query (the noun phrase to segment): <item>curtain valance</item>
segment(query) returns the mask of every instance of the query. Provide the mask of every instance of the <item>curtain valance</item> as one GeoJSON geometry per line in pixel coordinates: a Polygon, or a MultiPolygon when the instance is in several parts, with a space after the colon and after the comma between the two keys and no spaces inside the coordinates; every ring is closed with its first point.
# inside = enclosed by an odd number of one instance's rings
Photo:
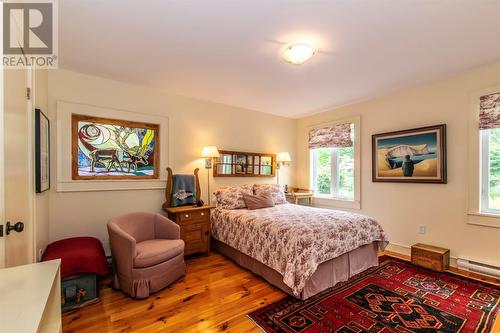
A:
{"type": "Polygon", "coordinates": [[[482,96],[480,98],[480,104],[479,125],[479,129],[491,129],[500,127],[500,92],[482,96]]]}
{"type": "Polygon", "coordinates": [[[309,149],[324,148],[340,148],[351,147],[353,144],[351,137],[351,125],[352,124],[348,123],[331,126],[313,129],[309,133],[309,149]]]}

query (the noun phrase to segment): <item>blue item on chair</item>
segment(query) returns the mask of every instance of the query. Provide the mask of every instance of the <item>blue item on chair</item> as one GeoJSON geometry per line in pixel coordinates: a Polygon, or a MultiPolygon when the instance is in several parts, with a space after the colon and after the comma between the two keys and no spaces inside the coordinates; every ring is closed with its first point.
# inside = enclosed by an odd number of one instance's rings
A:
{"type": "Polygon", "coordinates": [[[172,184],[171,207],[174,207],[188,205],[196,205],[196,192],[195,175],[178,175],[173,175],[172,180],[172,184]]]}

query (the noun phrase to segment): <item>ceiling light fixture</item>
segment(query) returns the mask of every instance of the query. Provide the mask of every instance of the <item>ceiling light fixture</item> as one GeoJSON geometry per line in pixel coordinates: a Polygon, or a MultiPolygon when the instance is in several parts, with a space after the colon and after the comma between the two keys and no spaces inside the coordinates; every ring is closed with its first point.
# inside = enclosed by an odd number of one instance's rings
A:
{"type": "Polygon", "coordinates": [[[316,50],[309,45],[304,43],[293,43],[286,48],[283,53],[283,59],[288,62],[294,64],[301,64],[308,60],[315,54],[316,50]]]}

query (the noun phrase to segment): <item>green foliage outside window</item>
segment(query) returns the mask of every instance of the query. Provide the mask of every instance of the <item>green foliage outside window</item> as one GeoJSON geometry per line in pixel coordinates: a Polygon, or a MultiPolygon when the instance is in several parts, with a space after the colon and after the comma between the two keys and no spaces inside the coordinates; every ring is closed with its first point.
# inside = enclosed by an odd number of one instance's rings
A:
{"type": "Polygon", "coordinates": [[[327,148],[320,148],[318,149],[317,180],[317,191],[321,194],[331,194],[331,149],[327,148]]]}
{"type": "Polygon", "coordinates": [[[332,194],[332,173],[331,169],[332,165],[332,155],[336,150],[337,160],[337,169],[338,171],[336,183],[338,187],[338,192],[337,197],[348,199],[352,199],[354,192],[354,148],[352,147],[335,149],[325,148],[318,149],[316,157],[316,191],[320,194],[327,195],[332,194]]]}
{"type": "Polygon", "coordinates": [[[338,149],[338,177],[339,197],[349,199],[353,199],[354,193],[354,147],[349,147],[347,148],[342,148],[338,149]]]}
{"type": "Polygon", "coordinates": [[[500,209],[500,129],[491,129],[490,132],[490,155],[489,153],[490,161],[489,194],[490,197],[489,208],[496,209],[500,209]]]}

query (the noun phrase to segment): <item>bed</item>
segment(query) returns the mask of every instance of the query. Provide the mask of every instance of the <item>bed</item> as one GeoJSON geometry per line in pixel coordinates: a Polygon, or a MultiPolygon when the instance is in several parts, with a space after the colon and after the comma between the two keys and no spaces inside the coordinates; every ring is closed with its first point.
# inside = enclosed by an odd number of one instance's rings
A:
{"type": "Polygon", "coordinates": [[[346,281],[352,276],[378,264],[377,252],[388,244],[387,237],[378,222],[371,218],[361,214],[302,206],[286,203],[267,208],[254,210],[242,209],[229,209],[215,208],[211,214],[212,247],[233,260],[239,265],[252,271],[283,291],[300,299],[306,299],[342,281],[346,281]]]}

